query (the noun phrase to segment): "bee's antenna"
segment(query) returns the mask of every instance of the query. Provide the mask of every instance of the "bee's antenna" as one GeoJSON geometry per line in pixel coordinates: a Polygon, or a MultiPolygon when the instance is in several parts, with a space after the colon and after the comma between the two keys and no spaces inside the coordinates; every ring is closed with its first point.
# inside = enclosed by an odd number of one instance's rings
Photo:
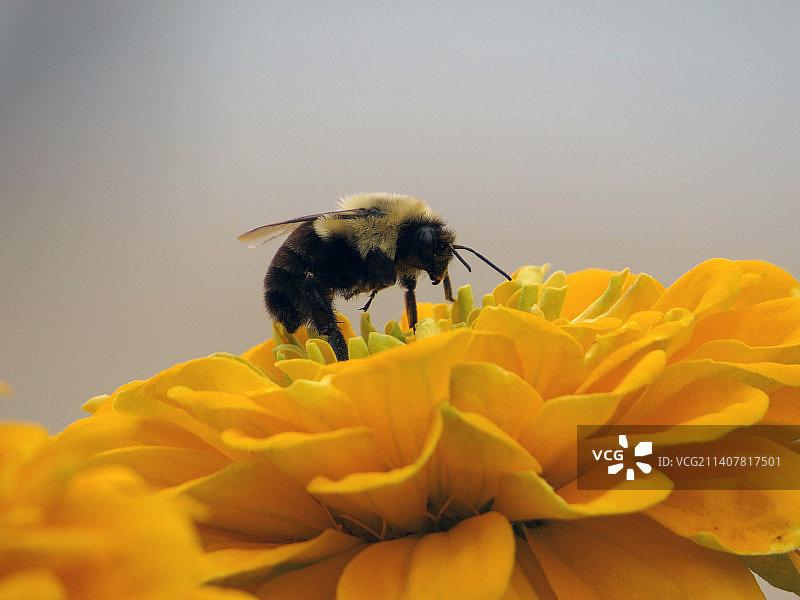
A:
{"type": "Polygon", "coordinates": [[[469,272],[471,272],[471,268],[470,266],[460,254],[456,251],[455,246],[453,246],[453,253],[469,272]]]}
{"type": "Polygon", "coordinates": [[[512,279],[507,273],[493,263],[483,255],[473,249],[466,246],[453,244],[452,246],[454,255],[468,268],[466,269],[471,272],[470,268],[464,260],[456,251],[458,249],[466,250],[472,253],[502,275],[509,281],[512,279]]]}

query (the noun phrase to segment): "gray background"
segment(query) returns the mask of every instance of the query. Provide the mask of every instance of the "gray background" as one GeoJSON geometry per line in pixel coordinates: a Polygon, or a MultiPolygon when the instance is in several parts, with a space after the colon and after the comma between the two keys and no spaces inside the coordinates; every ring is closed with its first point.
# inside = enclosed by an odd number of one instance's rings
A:
{"type": "MultiPolygon", "coordinates": [[[[567,272],[593,266],[648,272],[667,284],[700,261],[716,256],[765,259],[800,274],[796,232],[800,215],[800,5],[796,2],[556,2],[483,3],[161,2],[3,2],[0,6],[0,332],[0,377],[14,386],[14,398],[0,401],[0,416],[45,422],[54,432],[79,416],[83,400],[190,358],[218,351],[241,352],[270,335],[261,303],[261,278],[277,244],[251,251],[234,240],[239,233],[265,223],[334,208],[339,195],[362,191],[393,191],[417,195],[446,217],[464,244],[472,245],[508,269],[547,262],[567,272]]],[[[472,258],[473,275],[454,262],[454,286],[470,282],[479,296],[500,281],[494,272],[472,258]]],[[[384,292],[373,302],[375,322],[401,314],[400,294],[384,292]]],[[[440,300],[441,290],[421,282],[420,300],[440,300]]],[[[339,306],[353,319],[363,298],[339,306]]]]}

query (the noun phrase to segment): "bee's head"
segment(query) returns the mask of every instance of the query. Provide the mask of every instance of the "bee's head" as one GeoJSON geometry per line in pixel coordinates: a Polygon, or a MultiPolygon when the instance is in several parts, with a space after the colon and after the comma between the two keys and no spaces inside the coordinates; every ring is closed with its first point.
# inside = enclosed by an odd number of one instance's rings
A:
{"type": "Polygon", "coordinates": [[[447,273],[448,266],[453,254],[453,244],[455,240],[455,234],[439,222],[418,222],[407,228],[398,245],[398,253],[408,265],[425,271],[434,285],[440,283],[447,273]]]}
{"type": "Polygon", "coordinates": [[[469,247],[455,244],[455,234],[444,226],[442,221],[419,221],[407,224],[401,231],[398,241],[396,257],[396,264],[404,264],[413,268],[424,270],[428,275],[434,285],[439,284],[447,274],[449,263],[454,256],[471,272],[470,266],[458,252],[458,250],[465,250],[473,254],[508,280],[512,277],[480,253],[469,247]]]}
{"type": "Polygon", "coordinates": [[[453,254],[452,244],[455,240],[455,236],[451,231],[440,225],[435,225],[420,227],[417,233],[415,246],[421,266],[426,272],[434,285],[440,283],[447,273],[448,266],[453,254]]]}

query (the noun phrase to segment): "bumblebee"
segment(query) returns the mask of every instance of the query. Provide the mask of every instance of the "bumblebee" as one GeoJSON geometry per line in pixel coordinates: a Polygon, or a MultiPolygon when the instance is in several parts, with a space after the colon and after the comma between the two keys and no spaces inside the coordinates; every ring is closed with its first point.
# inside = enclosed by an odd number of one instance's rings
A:
{"type": "Polygon", "coordinates": [[[475,250],[455,243],[456,236],[427,204],[411,196],[383,193],[349,195],[341,200],[339,210],[309,215],[258,227],[241,235],[238,239],[254,248],[283,235],[290,234],[275,254],[264,279],[264,298],[268,313],[293,333],[302,325],[311,326],[326,337],[339,361],[348,359],[347,344],[337,322],[333,305],[334,296],[340,295],[347,299],[369,291],[370,295],[362,310],[366,311],[378,291],[399,283],[405,290],[404,299],[409,325],[414,329],[418,321],[415,289],[418,275],[424,271],[433,285],[443,284],[445,300],[453,302],[452,287],[448,272],[449,263],[454,255],[470,271],[470,267],[456,250],[470,251],[509,280],[509,275],[475,250]]]}

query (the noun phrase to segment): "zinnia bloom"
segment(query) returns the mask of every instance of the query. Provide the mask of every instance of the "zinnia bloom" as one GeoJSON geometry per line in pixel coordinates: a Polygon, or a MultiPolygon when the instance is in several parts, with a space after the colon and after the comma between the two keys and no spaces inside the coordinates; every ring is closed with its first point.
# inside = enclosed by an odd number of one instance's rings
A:
{"type": "Polygon", "coordinates": [[[4,422],[0,427],[0,600],[41,600],[110,598],[128,600],[243,600],[249,596],[237,592],[200,587],[198,563],[201,552],[194,527],[187,513],[186,502],[155,496],[137,474],[122,466],[86,467],[86,456],[97,450],[103,436],[117,437],[123,433],[120,427],[93,428],[89,435],[68,436],[58,441],[52,440],[40,426],[4,422]]]}
{"type": "Polygon", "coordinates": [[[800,542],[800,491],[789,489],[726,489],[720,470],[706,470],[707,489],[685,489],[656,470],[650,475],[666,485],[650,490],[625,479],[609,490],[581,490],[576,462],[577,425],[593,425],[598,436],[610,425],[656,425],[660,439],[674,445],[703,442],[726,444],[729,438],[683,439],[675,426],[714,425],[735,433],[738,451],[781,456],[783,471],[800,483],[800,460],[791,442],[759,434],[759,423],[800,427],[800,286],[789,274],[765,262],[714,260],[698,265],[667,290],[650,276],[594,270],[545,277],[547,268],[523,267],[475,307],[469,288],[463,288],[455,305],[420,306],[421,320],[414,335],[395,322],[380,334],[364,319],[361,337],[346,328],[352,360],[337,364],[328,344],[301,331],[291,337],[277,326],[275,338],[241,356],[216,355],[177,365],[146,381],[134,382],[86,406],[95,415],[68,428],[66,435],[122,421],[127,433],[93,458],[94,467],[125,464],[166,495],[188,498],[205,509],[197,519],[204,550],[200,573],[204,582],[246,590],[262,598],[416,599],[595,598],[763,598],[746,564],[783,586],[793,581],[767,567],[766,555],[791,565],[800,542]]]}

